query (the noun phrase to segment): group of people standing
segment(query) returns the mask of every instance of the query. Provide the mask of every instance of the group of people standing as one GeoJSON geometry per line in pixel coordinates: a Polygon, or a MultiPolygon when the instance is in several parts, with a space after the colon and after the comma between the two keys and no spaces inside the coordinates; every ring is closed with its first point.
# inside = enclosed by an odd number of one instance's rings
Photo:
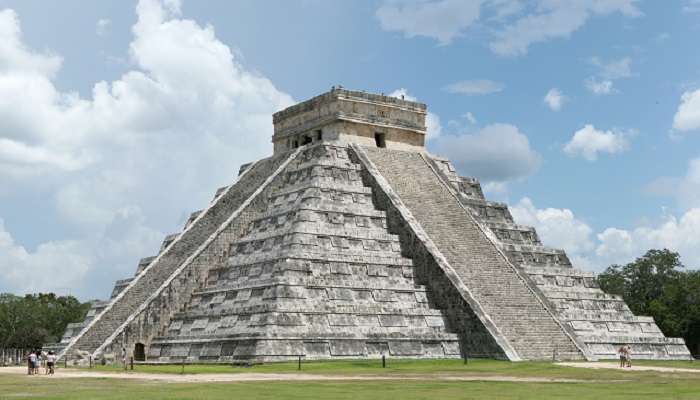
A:
{"type": "Polygon", "coordinates": [[[631,368],[631,358],[632,350],[630,345],[628,344],[622,346],[618,349],[618,353],[620,358],[620,367],[623,368],[628,367],[626,368],[631,368]]]}
{"type": "Polygon", "coordinates": [[[29,353],[27,357],[28,367],[28,375],[39,375],[42,367],[44,368],[44,374],[49,375],[53,375],[55,371],[55,365],[57,357],[53,351],[43,352],[39,350],[36,350],[29,353]]]}

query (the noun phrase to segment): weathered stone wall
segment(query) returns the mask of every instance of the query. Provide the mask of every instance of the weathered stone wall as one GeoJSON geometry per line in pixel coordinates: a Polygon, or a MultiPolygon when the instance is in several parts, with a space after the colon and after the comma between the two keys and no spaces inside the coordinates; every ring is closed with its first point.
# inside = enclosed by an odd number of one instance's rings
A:
{"type": "Polygon", "coordinates": [[[386,214],[372,203],[372,188],[364,185],[360,175],[361,167],[349,160],[346,147],[326,143],[305,148],[265,192],[267,208],[253,219],[245,235],[231,243],[228,263],[211,269],[205,284],[197,290],[186,309],[176,315],[165,333],[154,340],[149,348],[149,358],[164,361],[230,362],[238,360],[282,360],[302,355],[307,359],[358,357],[426,357],[435,358],[460,357],[459,339],[446,324],[444,313],[430,301],[432,294],[415,280],[413,261],[403,256],[399,238],[387,231],[386,214]]]}
{"type": "MultiPolygon", "coordinates": [[[[116,297],[110,301],[109,305],[87,325],[83,331],[72,339],[65,351],[76,350],[94,352],[114,340],[129,319],[147,318],[145,314],[140,315],[139,308],[146,306],[152,301],[151,297],[166,283],[188,258],[194,255],[197,250],[230,216],[240,206],[258,189],[265,179],[283,163],[287,157],[279,156],[257,162],[231,189],[221,194],[209,208],[179,236],[147,267],[116,297]]],[[[159,313],[149,315],[153,319],[140,326],[148,326],[151,332],[158,330],[158,324],[148,324],[157,320],[164,320],[160,316],[167,315],[172,307],[177,307],[182,303],[174,302],[165,302],[161,300],[159,313]]],[[[171,291],[170,296],[177,295],[171,291]]],[[[149,310],[154,310],[152,305],[149,310]]]]}
{"type": "Polygon", "coordinates": [[[320,140],[329,141],[337,141],[341,143],[360,142],[373,145],[375,132],[383,134],[388,147],[409,149],[420,151],[424,148],[426,108],[424,104],[407,101],[391,97],[341,89],[336,89],[277,113],[273,117],[275,132],[273,136],[274,154],[290,150],[295,147],[320,140]]]}

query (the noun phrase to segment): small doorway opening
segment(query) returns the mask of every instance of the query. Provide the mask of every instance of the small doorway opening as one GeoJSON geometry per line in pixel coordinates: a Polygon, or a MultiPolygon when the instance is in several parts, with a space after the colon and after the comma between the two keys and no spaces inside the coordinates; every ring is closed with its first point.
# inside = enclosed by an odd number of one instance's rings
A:
{"type": "Polygon", "coordinates": [[[134,353],[134,361],[146,361],[145,350],[145,345],[142,343],[137,343],[135,344],[134,353]]]}
{"type": "Polygon", "coordinates": [[[308,144],[312,142],[312,138],[308,136],[304,135],[302,139],[302,145],[304,145],[308,144]]]}
{"type": "Polygon", "coordinates": [[[385,134],[383,133],[375,133],[375,142],[377,147],[384,148],[386,147],[385,136],[385,134]]]}

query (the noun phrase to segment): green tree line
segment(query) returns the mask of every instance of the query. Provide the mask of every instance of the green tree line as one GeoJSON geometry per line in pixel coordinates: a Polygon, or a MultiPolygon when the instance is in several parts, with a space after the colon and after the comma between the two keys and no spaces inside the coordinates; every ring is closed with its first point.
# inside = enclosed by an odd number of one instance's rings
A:
{"type": "Polygon", "coordinates": [[[53,293],[28,294],[23,297],[5,293],[0,295],[0,348],[38,348],[47,343],[58,342],[63,334],[68,323],[82,321],[90,307],[90,303],[82,303],[73,296],[57,296],[53,293]]]}
{"type": "Polygon", "coordinates": [[[681,262],[679,254],[666,249],[658,250],[652,249],[634,261],[625,265],[612,265],[597,277],[601,288],[608,293],[621,295],[632,311],[638,315],[652,316],[659,327],[666,336],[683,338],[691,352],[696,355],[700,355],[700,270],[687,270],[681,262]]]}

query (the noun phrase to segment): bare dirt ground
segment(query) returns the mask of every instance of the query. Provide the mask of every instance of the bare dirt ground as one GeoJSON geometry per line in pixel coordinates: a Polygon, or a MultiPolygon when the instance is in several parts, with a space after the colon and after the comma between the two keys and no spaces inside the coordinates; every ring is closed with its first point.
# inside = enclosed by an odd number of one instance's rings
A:
{"type": "Polygon", "coordinates": [[[647,366],[642,365],[638,366],[633,365],[631,368],[620,368],[618,362],[597,362],[593,363],[577,362],[561,362],[556,365],[581,368],[598,369],[613,369],[625,371],[648,371],[676,373],[678,372],[685,373],[700,373],[700,369],[679,368],[673,367],[647,366]]]}
{"type": "MultiPolygon", "coordinates": [[[[126,373],[89,371],[68,369],[61,369],[54,375],[40,375],[34,378],[39,379],[93,378],[131,379],[175,383],[228,382],[273,381],[342,381],[357,380],[370,381],[385,380],[390,381],[403,380],[422,381],[426,380],[441,381],[481,381],[522,382],[561,383],[589,382],[585,380],[535,377],[493,376],[443,375],[393,375],[389,376],[363,375],[326,375],[295,373],[287,373],[283,374],[275,373],[197,374],[167,374],[130,372],[126,373]]],[[[0,375],[27,375],[26,367],[5,367],[0,369],[0,375]]]]}

